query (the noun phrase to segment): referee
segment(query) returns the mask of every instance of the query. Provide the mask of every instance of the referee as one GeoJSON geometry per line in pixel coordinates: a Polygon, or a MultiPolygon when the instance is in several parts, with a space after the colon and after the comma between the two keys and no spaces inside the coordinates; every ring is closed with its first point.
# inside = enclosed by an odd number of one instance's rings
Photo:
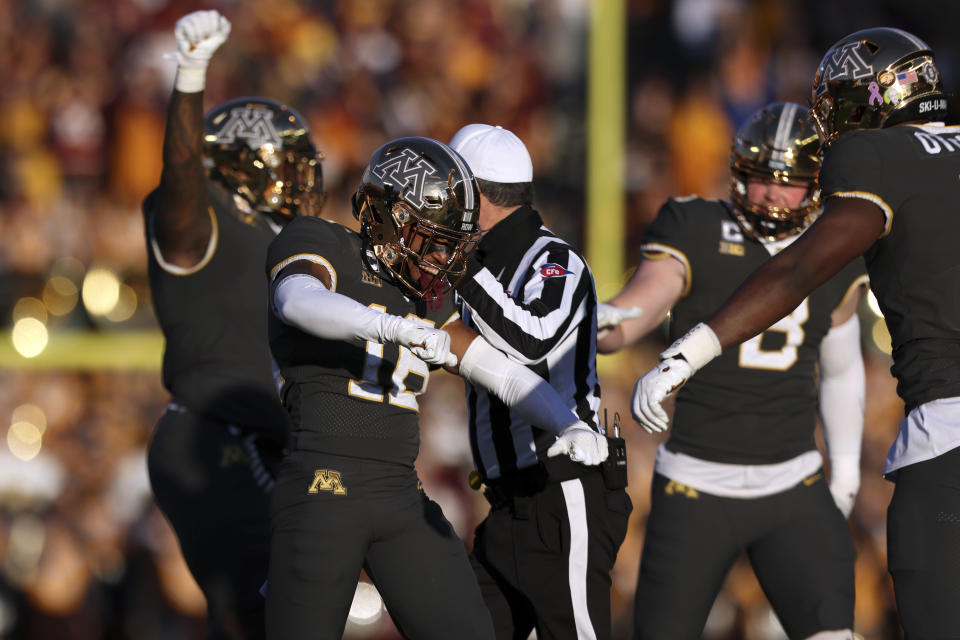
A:
{"type": "MultiPolygon", "coordinates": [[[[625,535],[632,506],[622,484],[605,480],[600,466],[585,466],[565,456],[548,458],[546,452],[557,436],[522,420],[490,393],[467,383],[467,398],[470,414],[470,438],[475,464],[492,508],[477,530],[471,560],[500,640],[526,638],[535,627],[539,639],[610,638],[610,573],[625,535]]],[[[598,430],[600,391],[596,369],[596,294],[592,276],[582,256],[544,226],[539,214],[532,207],[532,162],[524,143],[508,129],[473,123],[457,131],[450,144],[471,166],[481,191],[479,221],[484,234],[465,277],[457,287],[463,319],[495,346],[548,380],[579,418],[598,430]]]]}

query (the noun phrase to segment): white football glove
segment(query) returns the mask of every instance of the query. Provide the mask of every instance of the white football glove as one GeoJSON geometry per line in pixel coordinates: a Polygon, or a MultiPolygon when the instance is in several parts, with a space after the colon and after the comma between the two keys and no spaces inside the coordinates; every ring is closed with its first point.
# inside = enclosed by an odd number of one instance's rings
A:
{"type": "Polygon", "coordinates": [[[667,416],[661,405],[664,399],[678,390],[699,369],[721,354],[721,347],[717,336],[709,326],[700,322],[659,355],[660,364],[637,381],[635,385],[631,408],[634,417],[644,429],[651,433],[665,431],[668,427],[667,416]]]}
{"type": "Polygon", "coordinates": [[[547,451],[547,457],[554,457],[565,454],[573,461],[589,466],[599,465],[608,457],[608,443],[605,436],[591,428],[585,422],[579,421],[561,431],[556,441],[547,451]]]}
{"type": "Polygon", "coordinates": [[[195,93],[203,90],[205,86],[205,74],[207,66],[213,54],[229,35],[231,28],[230,22],[216,10],[196,11],[184,16],[177,21],[174,32],[178,50],[174,55],[178,63],[176,90],[186,93],[195,93]]]}
{"type": "Polygon", "coordinates": [[[830,478],[829,489],[837,506],[846,519],[851,513],[855,503],[860,484],[859,455],[850,456],[836,455],[830,455],[830,478]]]}
{"type": "Polygon", "coordinates": [[[635,384],[631,408],[633,417],[649,433],[663,432],[668,429],[668,417],[662,406],[662,402],[680,388],[694,372],[689,363],[682,358],[673,357],[665,360],[638,380],[635,384]]]}
{"type": "Polygon", "coordinates": [[[447,332],[404,318],[396,329],[395,342],[410,349],[417,356],[427,363],[435,365],[456,366],[458,359],[456,355],[450,352],[450,336],[447,332]]]}
{"type": "Polygon", "coordinates": [[[597,309],[598,323],[597,321],[598,334],[606,332],[626,320],[638,317],[642,314],[642,308],[635,306],[627,308],[623,308],[610,304],[601,302],[597,304],[597,309]]]}
{"type": "Polygon", "coordinates": [[[856,499],[859,486],[859,477],[855,478],[834,478],[830,480],[829,487],[830,491],[837,506],[845,518],[849,518],[855,504],[856,499]]]}

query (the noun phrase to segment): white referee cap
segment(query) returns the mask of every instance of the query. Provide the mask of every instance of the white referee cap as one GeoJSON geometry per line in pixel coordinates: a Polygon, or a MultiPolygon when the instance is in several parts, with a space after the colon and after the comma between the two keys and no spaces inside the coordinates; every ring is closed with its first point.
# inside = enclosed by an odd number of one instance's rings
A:
{"type": "Polygon", "coordinates": [[[501,127],[484,124],[469,124],[460,129],[450,140],[449,146],[459,153],[467,162],[476,178],[499,183],[516,183],[533,182],[533,167],[531,158],[526,147],[518,137],[510,131],[501,127]]]}

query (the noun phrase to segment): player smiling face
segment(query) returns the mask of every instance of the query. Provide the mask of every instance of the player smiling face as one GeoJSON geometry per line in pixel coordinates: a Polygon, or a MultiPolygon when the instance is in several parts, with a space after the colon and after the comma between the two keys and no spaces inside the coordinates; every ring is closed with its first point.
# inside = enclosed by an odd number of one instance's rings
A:
{"type": "Polygon", "coordinates": [[[407,259],[407,268],[412,279],[419,284],[420,290],[426,293],[428,297],[441,297],[453,284],[448,276],[453,273],[459,276],[463,269],[466,258],[473,250],[475,243],[468,243],[465,247],[462,242],[437,235],[426,235],[411,228],[407,235],[406,242],[409,252],[407,259]]]}

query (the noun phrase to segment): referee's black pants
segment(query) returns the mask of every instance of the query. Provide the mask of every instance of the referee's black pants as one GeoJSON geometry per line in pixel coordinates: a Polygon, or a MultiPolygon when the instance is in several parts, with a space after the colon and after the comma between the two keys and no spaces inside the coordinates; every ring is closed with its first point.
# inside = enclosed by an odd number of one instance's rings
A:
{"type": "Polygon", "coordinates": [[[280,444],[259,442],[256,434],[243,434],[223,423],[205,418],[175,404],[170,404],[158,423],[148,449],[148,470],[155,501],[174,529],[186,563],[207,601],[207,640],[258,640],[265,637],[264,602],[260,589],[266,579],[269,544],[269,494],[273,481],[270,469],[280,454],[280,444]]]}
{"type": "Polygon", "coordinates": [[[526,496],[501,495],[491,500],[491,511],[477,529],[471,560],[485,601],[492,614],[497,640],[525,640],[535,627],[539,640],[593,639],[606,640],[611,636],[610,600],[611,575],[619,548],[624,539],[632,504],[624,489],[610,490],[605,487],[599,467],[582,467],[579,476],[568,480],[548,479],[542,489],[526,496]]]}

